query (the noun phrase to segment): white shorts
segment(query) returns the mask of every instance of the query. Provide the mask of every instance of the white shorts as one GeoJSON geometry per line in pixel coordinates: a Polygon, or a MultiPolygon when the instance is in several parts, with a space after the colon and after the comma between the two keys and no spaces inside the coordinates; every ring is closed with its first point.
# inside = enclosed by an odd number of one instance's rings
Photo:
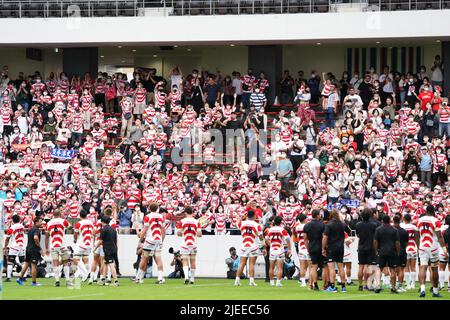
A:
{"type": "Polygon", "coordinates": [[[162,242],[160,241],[145,241],[143,248],[142,256],[144,257],[159,256],[161,255],[162,246],[162,242]]]}
{"type": "Polygon", "coordinates": [[[68,249],[65,247],[60,247],[56,248],[52,248],[50,251],[50,254],[52,258],[52,260],[59,260],[61,257],[61,260],[65,261],[69,259],[70,254],[68,249]]]}
{"type": "Polygon", "coordinates": [[[180,249],[180,254],[183,255],[196,255],[197,253],[197,246],[195,245],[193,246],[182,246],[180,249]]]}
{"type": "Polygon", "coordinates": [[[447,263],[448,261],[448,256],[445,255],[441,247],[439,250],[439,262],[447,263]]]}
{"type": "Polygon", "coordinates": [[[280,248],[278,249],[271,249],[270,252],[269,259],[270,261],[283,260],[285,259],[285,255],[284,248],[280,248]]]}
{"type": "Polygon", "coordinates": [[[76,246],[76,247],[73,254],[75,256],[82,256],[80,257],[88,256],[90,255],[92,248],[90,247],[87,248],[82,246],[76,246]]]}
{"type": "Polygon", "coordinates": [[[94,252],[94,254],[98,254],[98,255],[103,257],[104,255],[103,247],[101,246],[97,248],[94,252]]]}
{"type": "Polygon", "coordinates": [[[308,250],[300,250],[298,254],[298,257],[300,261],[310,261],[310,257],[307,251],[308,250]]]}
{"type": "Polygon", "coordinates": [[[438,263],[439,259],[439,250],[436,246],[435,248],[427,248],[419,249],[419,253],[420,265],[423,266],[428,266],[429,263],[434,264],[438,263]]]}
{"type": "Polygon", "coordinates": [[[17,256],[22,257],[20,256],[25,256],[25,248],[23,247],[9,247],[8,254],[8,256],[17,256]]]}
{"type": "Polygon", "coordinates": [[[241,257],[245,257],[247,258],[252,257],[256,257],[262,255],[262,253],[259,247],[260,246],[254,246],[250,247],[241,247],[238,255],[241,257]]]}
{"type": "Polygon", "coordinates": [[[407,258],[408,260],[413,259],[417,259],[417,252],[411,251],[409,252],[407,252],[407,258]]]}
{"type": "Polygon", "coordinates": [[[347,255],[348,256],[344,255],[343,259],[343,263],[350,263],[352,262],[351,258],[351,254],[347,255]]]}

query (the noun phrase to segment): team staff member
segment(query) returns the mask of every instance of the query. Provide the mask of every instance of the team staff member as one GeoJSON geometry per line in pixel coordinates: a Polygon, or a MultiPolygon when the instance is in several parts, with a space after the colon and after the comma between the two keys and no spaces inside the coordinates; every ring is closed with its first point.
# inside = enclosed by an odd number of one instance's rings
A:
{"type": "Polygon", "coordinates": [[[30,266],[31,264],[32,286],[40,286],[40,284],[36,282],[37,272],[37,263],[41,260],[43,255],[43,251],[40,245],[42,220],[39,216],[34,218],[34,225],[28,232],[28,240],[26,249],[25,262],[17,280],[16,280],[19,285],[22,285],[25,280],[24,275],[30,266]]]}
{"type": "Polygon", "coordinates": [[[376,261],[375,254],[373,246],[373,242],[374,236],[377,226],[371,219],[372,215],[372,211],[366,207],[361,213],[362,221],[357,223],[356,228],[356,234],[359,239],[358,246],[358,258],[359,268],[358,273],[359,291],[363,291],[363,278],[366,285],[367,290],[368,288],[368,278],[370,273],[375,271],[373,266],[376,265],[376,261]]]}
{"type": "Polygon", "coordinates": [[[326,290],[328,292],[339,292],[335,286],[336,276],[335,263],[337,263],[339,275],[341,279],[342,287],[342,292],[346,292],[346,288],[345,284],[346,280],[343,265],[345,230],[344,225],[340,219],[339,214],[337,210],[333,210],[330,215],[330,220],[325,226],[322,242],[322,255],[326,257],[330,279],[329,286],[326,290]]]}
{"type": "Polygon", "coordinates": [[[311,261],[310,276],[310,280],[313,285],[313,290],[319,291],[318,282],[318,268],[323,266],[324,258],[322,255],[322,242],[323,234],[325,226],[321,219],[319,210],[312,210],[312,220],[305,225],[303,235],[305,240],[305,244],[308,250],[311,261]]]}
{"type": "MultiPolygon", "coordinates": [[[[398,257],[400,253],[400,246],[399,233],[397,229],[390,225],[390,219],[389,215],[384,215],[382,219],[382,225],[376,229],[374,237],[374,249],[378,256],[378,265],[381,271],[388,265],[390,273],[391,281],[391,293],[399,293],[395,287],[396,278],[396,274],[395,269],[397,266],[398,257]]],[[[382,290],[379,284],[375,290],[376,293],[378,293],[382,290]]],[[[381,283],[381,279],[379,279],[379,283],[381,283]]]]}
{"type": "Polygon", "coordinates": [[[104,215],[101,220],[102,228],[100,234],[100,238],[97,243],[93,251],[97,250],[98,247],[103,246],[104,256],[104,261],[106,266],[103,270],[103,275],[101,285],[107,285],[104,279],[106,278],[108,267],[111,272],[112,278],[113,279],[112,284],[114,286],[119,286],[115,264],[115,260],[114,258],[117,254],[117,233],[109,224],[111,220],[109,216],[104,215]]]}
{"type": "Polygon", "coordinates": [[[400,253],[398,257],[396,272],[397,274],[397,292],[405,292],[407,291],[403,288],[404,274],[407,261],[407,257],[406,248],[408,244],[409,238],[408,232],[403,228],[400,225],[401,220],[400,216],[396,215],[393,219],[393,225],[397,230],[399,235],[400,247],[400,253]]]}

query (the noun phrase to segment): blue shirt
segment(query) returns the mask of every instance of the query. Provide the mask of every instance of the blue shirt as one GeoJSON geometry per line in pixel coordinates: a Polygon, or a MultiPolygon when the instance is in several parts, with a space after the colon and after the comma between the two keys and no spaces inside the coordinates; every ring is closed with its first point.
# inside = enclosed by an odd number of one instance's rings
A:
{"type": "Polygon", "coordinates": [[[419,166],[421,171],[431,171],[432,165],[432,160],[430,155],[428,154],[424,154],[421,159],[419,166]]]}
{"type": "Polygon", "coordinates": [[[240,256],[238,256],[237,259],[235,259],[231,258],[232,262],[232,269],[233,271],[237,271],[238,267],[240,263],[240,256]]]}
{"type": "Polygon", "coordinates": [[[24,187],[22,188],[16,188],[15,191],[15,200],[19,200],[20,202],[23,198],[23,193],[26,193],[28,190],[28,188],[24,187]]]}
{"type": "MultiPolygon", "coordinates": [[[[288,171],[293,171],[293,166],[290,160],[288,159],[283,159],[285,160],[281,160],[278,164],[278,171],[279,171],[281,175],[285,175],[288,171]]],[[[291,176],[291,174],[289,174],[284,177],[286,178],[291,176]]]]}
{"type": "Polygon", "coordinates": [[[132,223],[131,221],[132,219],[132,213],[131,209],[126,209],[125,211],[121,211],[118,213],[119,223],[119,227],[131,227],[132,223]]]}

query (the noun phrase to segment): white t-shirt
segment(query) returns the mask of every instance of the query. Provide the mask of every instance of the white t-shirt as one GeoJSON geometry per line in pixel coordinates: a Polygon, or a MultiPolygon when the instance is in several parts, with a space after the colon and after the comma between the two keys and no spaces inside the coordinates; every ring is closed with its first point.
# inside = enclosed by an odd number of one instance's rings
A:
{"type": "Polygon", "coordinates": [[[242,81],[240,79],[236,78],[235,77],[232,81],[232,86],[235,90],[236,95],[242,95],[242,81]]]}

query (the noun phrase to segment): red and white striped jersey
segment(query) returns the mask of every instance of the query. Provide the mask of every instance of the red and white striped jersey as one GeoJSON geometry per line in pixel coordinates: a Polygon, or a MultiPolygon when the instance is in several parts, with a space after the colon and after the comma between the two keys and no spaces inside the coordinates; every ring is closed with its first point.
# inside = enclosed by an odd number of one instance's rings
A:
{"type": "Polygon", "coordinates": [[[216,234],[218,233],[222,233],[226,232],[226,220],[227,216],[225,212],[223,211],[222,213],[218,212],[217,211],[214,215],[215,225],[215,230],[216,234]]]}
{"type": "Polygon", "coordinates": [[[147,92],[145,88],[136,88],[134,92],[135,103],[140,104],[142,104],[146,102],[146,98],[147,92]]]}
{"type": "Polygon", "coordinates": [[[69,227],[69,225],[70,225],[68,221],[62,218],[53,218],[47,223],[46,228],[46,232],[48,232],[50,237],[50,249],[59,248],[63,248],[64,246],[64,235],[65,229],[69,227]]]}
{"type": "Polygon", "coordinates": [[[259,225],[256,221],[250,220],[239,221],[237,227],[241,230],[242,240],[242,248],[246,248],[252,247],[258,244],[256,239],[261,237],[262,235],[262,228],[260,224],[259,225]]]}
{"type": "Polygon", "coordinates": [[[151,188],[145,188],[142,193],[143,202],[145,202],[149,204],[153,202],[157,202],[161,200],[161,193],[159,189],[155,188],[149,189],[151,188]]]}
{"type": "Polygon", "coordinates": [[[424,216],[418,219],[417,227],[420,234],[420,238],[419,249],[432,248],[438,248],[439,246],[436,235],[436,231],[439,231],[442,225],[440,221],[436,217],[430,216],[424,216]]]}
{"type": "Polygon", "coordinates": [[[253,88],[257,81],[255,77],[247,74],[242,77],[241,78],[242,83],[247,86],[247,90],[243,90],[243,92],[253,92],[253,88]]]}
{"type": "Polygon", "coordinates": [[[90,111],[91,107],[92,101],[93,100],[91,95],[83,95],[80,99],[81,105],[81,109],[86,112],[90,111]]]}
{"type": "Polygon", "coordinates": [[[70,200],[67,202],[68,208],[68,217],[73,218],[79,218],[80,206],[79,201],[77,200],[70,200]]]}
{"type": "Polygon", "coordinates": [[[447,158],[445,154],[434,154],[432,155],[433,163],[433,173],[434,173],[438,172],[440,167],[445,167],[447,160],[447,158]]]}
{"type": "Polygon", "coordinates": [[[298,248],[299,252],[303,252],[307,251],[307,249],[305,241],[303,236],[304,228],[305,224],[303,224],[299,222],[297,222],[294,228],[298,244],[298,248]]]}
{"type": "Polygon", "coordinates": [[[196,219],[192,217],[187,217],[177,222],[177,231],[181,231],[183,239],[182,246],[182,247],[186,247],[195,246],[196,244],[197,234],[197,230],[201,230],[201,226],[200,222],[196,219]]]}
{"type": "Polygon", "coordinates": [[[6,238],[9,238],[8,248],[20,248],[24,247],[24,237],[25,231],[24,227],[21,223],[17,223],[11,225],[6,234],[6,238]]]}
{"type": "Polygon", "coordinates": [[[407,253],[411,253],[416,254],[417,252],[417,246],[415,240],[415,232],[418,231],[418,228],[414,225],[410,223],[408,224],[404,223],[406,224],[401,224],[400,226],[407,231],[408,235],[408,241],[407,245],[406,250],[407,253]]]}
{"type": "Polygon", "coordinates": [[[285,242],[289,237],[289,236],[286,230],[280,226],[274,226],[266,230],[265,234],[265,238],[269,241],[270,245],[270,250],[276,250],[282,248],[283,248],[285,242]]]}
{"type": "Polygon", "coordinates": [[[449,106],[445,106],[441,105],[440,115],[439,118],[439,122],[444,123],[449,123],[450,121],[450,108],[449,106]]]}
{"type": "Polygon", "coordinates": [[[94,229],[94,225],[91,221],[87,219],[82,219],[84,220],[81,220],[75,224],[74,232],[79,234],[79,238],[78,238],[77,242],[79,246],[84,248],[88,248],[92,247],[93,243],[94,229]]]}
{"type": "Polygon", "coordinates": [[[165,92],[162,92],[155,90],[155,108],[160,108],[165,107],[165,103],[167,95],[165,92]]]}
{"type": "Polygon", "coordinates": [[[145,240],[147,242],[162,241],[162,231],[164,227],[165,219],[163,215],[159,213],[155,212],[151,212],[144,217],[143,222],[145,227],[148,227],[145,240]]]}
{"type": "Polygon", "coordinates": [[[11,125],[12,123],[13,110],[11,107],[7,106],[2,106],[0,110],[1,112],[2,119],[3,125],[11,125]]]}

